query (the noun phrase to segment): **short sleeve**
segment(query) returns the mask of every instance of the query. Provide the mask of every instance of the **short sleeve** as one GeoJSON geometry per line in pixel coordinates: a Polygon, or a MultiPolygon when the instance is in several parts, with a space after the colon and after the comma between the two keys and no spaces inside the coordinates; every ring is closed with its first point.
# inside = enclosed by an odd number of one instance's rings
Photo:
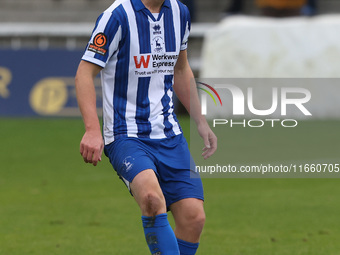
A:
{"type": "Polygon", "coordinates": [[[119,43],[121,39],[121,26],[117,20],[112,14],[108,12],[104,12],[97,20],[96,24],[89,42],[86,47],[86,49],[82,59],[83,60],[96,64],[104,68],[110,58],[118,49],[119,43]]]}
{"type": "Polygon", "coordinates": [[[191,23],[190,14],[188,8],[185,6],[184,6],[182,15],[182,22],[184,22],[184,24],[182,24],[184,31],[183,40],[182,38],[181,46],[180,50],[186,50],[187,48],[188,40],[190,32],[191,27],[191,23]]]}

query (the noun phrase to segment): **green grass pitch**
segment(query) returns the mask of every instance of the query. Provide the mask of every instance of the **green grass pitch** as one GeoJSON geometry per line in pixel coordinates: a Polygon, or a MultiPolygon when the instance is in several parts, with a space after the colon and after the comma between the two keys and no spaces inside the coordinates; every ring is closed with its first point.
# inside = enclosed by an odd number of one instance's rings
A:
{"type": "MultiPolygon", "coordinates": [[[[79,142],[83,133],[83,125],[80,119],[7,119],[0,119],[0,255],[51,255],[55,254],[70,255],[113,255],[149,254],[144,240],[139,209],[121,181],[117,177],[106,158],[96,167],[84,164],[79,153],[79,142]]],[[[206,178],[202,180],[205,188],[205,206],[207,219],[198,254],[239,255],[340,255],[340,250],[340,202],[340,179],[267,179],[263,178],[249,179],[206,178]]],[[[340,143],[340,121],[308,123],[308,129],[291,131],[290,135],[305,142],[295,143],[289,151],[292,157],[302,150],[299,145],[310,148],[310,154],[304,150],[304,158],[311,154],[314,158],[319,152],[317,147],[329,145],[334,155],[339,155],[340,143]]],[[[244,155],[253,147],[250,140],[251,132],[247,129],[234,129],[228,139],[231,148],[228,152],[228,157],[239,162],[241,150],[244,155]]],[[[269,155],[275,163],[275,153],[270,154],[270,131],[257,131],[255,141],[261,141],[262,145],[256,147],[256,155],[269,155]]],[[[187,137],[190,129],[188,119],[182,118],[182,125],[187,137]]],[[[285,137],[280,137],[281,142],[286,141],[285,137]]]]}

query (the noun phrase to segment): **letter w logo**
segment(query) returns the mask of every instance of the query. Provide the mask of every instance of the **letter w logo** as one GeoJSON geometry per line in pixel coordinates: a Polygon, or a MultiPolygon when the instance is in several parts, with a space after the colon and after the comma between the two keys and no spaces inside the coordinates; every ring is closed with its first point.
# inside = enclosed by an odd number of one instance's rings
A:
{"type": "Polygon", "coordinates": [[[141,68],[141,65],[143,65],[143,68],[148,68],[150,59],[150,55],[147,55],[147,57],[145,61],[145,56],[141,56],[139,62],[137,56],[134,56],[134,60],[135,62],[136,68],[139,68],[137,69],[141,68]]]}

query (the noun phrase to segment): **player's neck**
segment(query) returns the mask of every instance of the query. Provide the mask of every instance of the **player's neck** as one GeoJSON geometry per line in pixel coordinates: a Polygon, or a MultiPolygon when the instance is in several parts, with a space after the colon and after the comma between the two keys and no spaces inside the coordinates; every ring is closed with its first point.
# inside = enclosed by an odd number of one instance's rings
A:
{"type": "Polygon", "coordinates": [[[152,13],[159,13],[162,5],[164,2],[164,0],[142,0],[143,3],[148,10],[152,13]]]}

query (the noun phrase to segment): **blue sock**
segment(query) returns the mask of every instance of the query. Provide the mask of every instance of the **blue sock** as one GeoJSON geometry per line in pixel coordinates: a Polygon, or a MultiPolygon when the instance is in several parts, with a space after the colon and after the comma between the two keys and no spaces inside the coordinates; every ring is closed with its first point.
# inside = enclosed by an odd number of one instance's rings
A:
{"type": "Polygon", "coordinates": [[[192,255],[196,254],[196,251],[199,245],[199,243],[193,243],[189,242],[179,239],[177,239],[178,244],[180,252],[180,255],[192,255]]]}
{"type": "Polygon", "coordinates": [[[166,212],[153,217],[142,216],[142,219],[144,230],[146,240],[152,255],[179,255],[179,249],[177,241],[174,233],[168,221],[166,212]]]}

